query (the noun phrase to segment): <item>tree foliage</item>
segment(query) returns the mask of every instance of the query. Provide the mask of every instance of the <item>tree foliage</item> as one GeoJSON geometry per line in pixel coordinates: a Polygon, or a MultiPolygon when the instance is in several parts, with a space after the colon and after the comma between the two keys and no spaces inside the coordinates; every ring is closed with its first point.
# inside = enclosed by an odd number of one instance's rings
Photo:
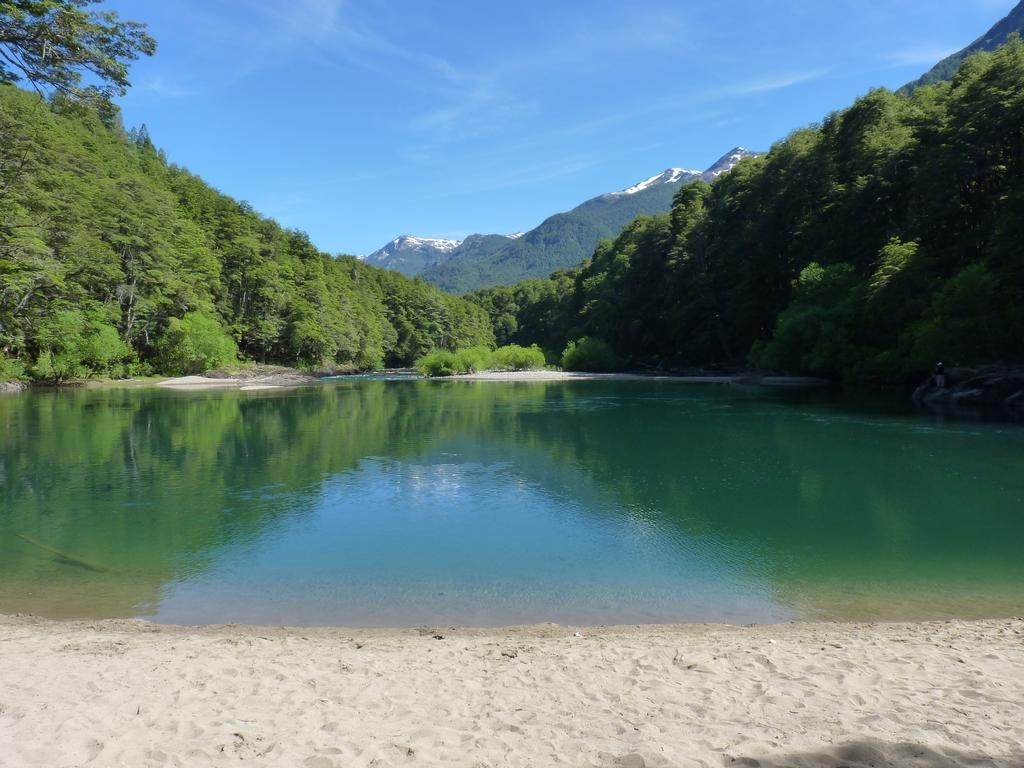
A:
{"type": "Polygon", "coordinates": [[[152,55],[157,47],[154,39],[148,35],[144,24],[121,20],[115,12],[88,10],[100,0],[0,0],[0,82],[26,81],[41,92],[61,95],[74,101],[84,101],[107,105],[111,96],[124,94],[128,86],[128,64],[142,55],[152,55]]]}
{"type": "Polygon", "coordinates": [[[157,341],[158,358],[163,369],[182,374],[194,374],[229,364],[237,360],[237,347],[234,341],[223,329],[214,316],[198,311],[192,311],[179,318],[171,316],[161,339],[157,341]]]}
{"type": "Polygon", "coordinates": [[[616,355],[609,344],[601,339],[593,337],[584,337],[576,341],[570,341],[563,351],[561,358],[561,365],[565,370],[591,372],[610,372],[620,370],[622,366],[622,362],[616,355]]]}

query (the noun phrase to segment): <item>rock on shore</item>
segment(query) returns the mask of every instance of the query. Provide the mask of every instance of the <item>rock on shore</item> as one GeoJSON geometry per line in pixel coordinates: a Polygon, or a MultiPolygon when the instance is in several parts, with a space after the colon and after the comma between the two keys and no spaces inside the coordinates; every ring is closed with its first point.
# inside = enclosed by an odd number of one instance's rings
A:
{"type": "Polygon", "coordinates": [[[934,375],[916,389],[913,396],[915,403],[932,409],[966,413],[971,415],[997,413],[1015,418],[1024,418],[1024,368],[1005,368],[977,369],[946,369],[946,387],[937,387],[934,375]]]}

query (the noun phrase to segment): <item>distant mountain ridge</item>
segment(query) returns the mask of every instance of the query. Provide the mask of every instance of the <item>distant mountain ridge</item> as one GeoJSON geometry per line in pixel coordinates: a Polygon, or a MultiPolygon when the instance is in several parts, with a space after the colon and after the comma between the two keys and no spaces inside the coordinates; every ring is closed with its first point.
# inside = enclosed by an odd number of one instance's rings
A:
{"type": "Polygon", "coordinates": [[[920,87],[951,79],[965,58],[974,53],[981,51],[992,51],[1005,43],[1010,35],[1016,33],[1024,34],[1024,0],[1020,1],[1008,14],[984,34],[966,47],[942,60],[920,78],[900,88],[898,92],[907,94],[920,87]]]}
{"type": "Polygon", "coordinates": [[[450,254],[463,243],[458,240],[426,238],[404,235],[395,239],[366,258],[366,262],[377,266],[399,272],[408,276],[413,276],[419,274],[434,261],[450,254]]]}
{"type": "Polygon", "coordinates": [[[448,291],[460,293],[500,284],[512,283],[531,277],[545,277],[555,270],[575,266],[591,256],[600,239],[614,237],[636,216],[669,211],[676,191],[683,185],[699,179],[710,182],[730,169],[744,157],[760,154],[737,146],[704,171],[672,168],[622,190],[597,196],[566,212],[555,214],[530,231],[511,235],[474,234],[461,241],[402,236],[365,258],[368,263],[401,272],[409,276],[421,275],[426,280],[448,291]]]}

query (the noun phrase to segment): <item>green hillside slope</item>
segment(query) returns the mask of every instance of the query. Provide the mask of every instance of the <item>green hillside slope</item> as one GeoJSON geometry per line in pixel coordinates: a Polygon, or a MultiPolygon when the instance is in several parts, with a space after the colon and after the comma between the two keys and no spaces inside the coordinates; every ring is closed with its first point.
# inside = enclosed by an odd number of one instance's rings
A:
{"type": "Polygon", "coordinates": [[[411,363],[422,352],[437,347],[490,343],[493,339],[486,317],[478,308],[420,281],[319,252],[304,233],[286,230],[239,202],[221,194],[184,169],[167,163],[145,134],[107,126],[94,111],[57,99],[52,105],[10,84],[0,84],[0,380],[20,374],[44,380],[150,371],[183,372],[228,360],[236,350],[245,358],[293,365],[371,367],[411,363]]]}

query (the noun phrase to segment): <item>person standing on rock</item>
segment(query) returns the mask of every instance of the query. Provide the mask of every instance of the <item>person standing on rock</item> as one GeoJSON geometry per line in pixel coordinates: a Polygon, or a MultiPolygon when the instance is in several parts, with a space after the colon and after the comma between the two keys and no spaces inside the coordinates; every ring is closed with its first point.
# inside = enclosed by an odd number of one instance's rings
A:
{"type": "Polygon", "coordinates": [[[935,384],[937,388],[945,388],[946,379],[945,374],[944,364],[940,361],[935,368],[935,384]]]}

